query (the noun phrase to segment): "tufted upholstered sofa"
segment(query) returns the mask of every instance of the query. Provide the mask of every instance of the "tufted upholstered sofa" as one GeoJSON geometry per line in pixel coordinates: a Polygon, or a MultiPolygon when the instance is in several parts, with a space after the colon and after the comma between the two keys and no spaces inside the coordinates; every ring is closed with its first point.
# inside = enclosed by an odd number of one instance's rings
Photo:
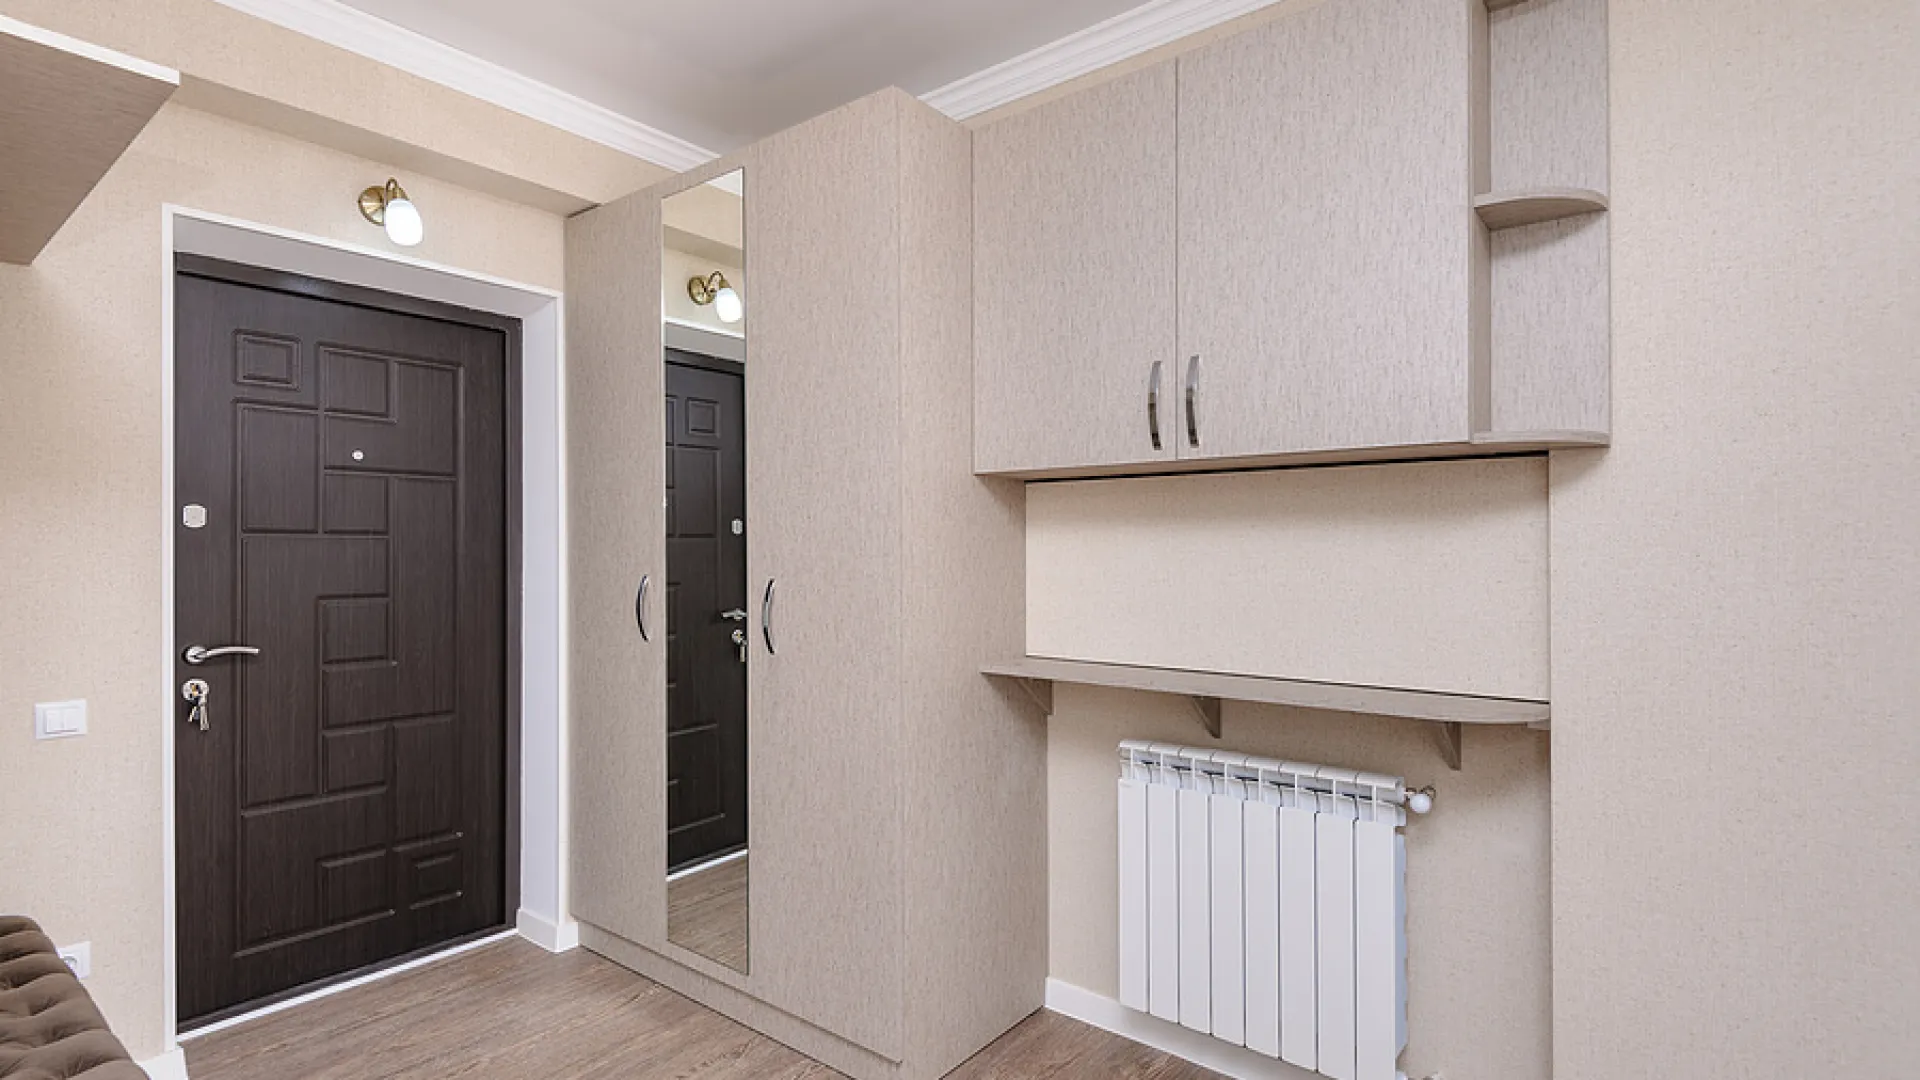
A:
{"type": "Polygon", "coordinates": [[[28,919],[0,915],[0,1079],[23,1080],[146,1080],[146,1074],[133,1064],[86,991],[58,956],[53,943],[28,919]]]}

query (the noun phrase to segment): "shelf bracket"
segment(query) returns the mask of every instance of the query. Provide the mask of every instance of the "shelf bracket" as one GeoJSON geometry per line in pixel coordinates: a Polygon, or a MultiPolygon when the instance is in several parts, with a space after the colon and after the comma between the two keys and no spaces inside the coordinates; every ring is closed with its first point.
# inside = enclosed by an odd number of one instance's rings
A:
{"type": "Polygon", "coordinates": [[[1026,678],[1017,678],[1016,682],[1032,701],[1049,717],[1053,714],[1053,682],[1049,680],[1026,678]]]}
{"type": "Polygon", "coordinates": [[[1221,699],[1212,697],[1186,696],[1185,699],[1194,711],[1199,722],[1212,738],[1217,739],[1223,738],[1221,699]]]}
{"type": "Polygon", "coordinates": [[[1438,723],[1440,737],[1440,747],[1443,758],[1451,771],[1461,771],[1463,760],[1463,724],[1459,722],[1443,722],[1438,723]]]}

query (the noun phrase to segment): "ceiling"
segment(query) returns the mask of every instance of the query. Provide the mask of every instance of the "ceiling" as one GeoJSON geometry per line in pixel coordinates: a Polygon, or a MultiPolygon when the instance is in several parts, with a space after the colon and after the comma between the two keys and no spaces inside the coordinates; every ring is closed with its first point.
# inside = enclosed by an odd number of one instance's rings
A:
{"type": "Polygon", "coordinates": [[[1129,10],[1141,0],[711,0],[540,0],[343,0],[356,8],[721,154],[890,84],[919,95],[1129,10]]]}

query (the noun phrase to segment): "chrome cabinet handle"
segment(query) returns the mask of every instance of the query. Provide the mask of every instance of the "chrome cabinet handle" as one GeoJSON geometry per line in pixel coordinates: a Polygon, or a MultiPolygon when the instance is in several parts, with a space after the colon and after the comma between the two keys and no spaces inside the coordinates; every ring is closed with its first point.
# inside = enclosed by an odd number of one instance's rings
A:
{"type": "Polygon", "coordinates": [[[651,641],[651,636],[647,616],[647,601],[650,584],[650,575],[643,575],[639,584],[635,602],[635,616],[639,631],[643,641],[651,641]]]}
{"type": "Polygon", "coordinates": [[[773,629],[773,612],[776,584],[775,580],[770,578],[767,584],[763,598],[762,617],[763,636],[767,651],[771,655],[776,653],[773,629]]]}
{"type": "Polygon", "coordinates": [[[744,622],[748,616],[748,612],[743,609],[733,609],[721,612],[719,617],[724,620],[744,622]]]}
{"type": "Polygon", "coordinates": [[[1155,361],[1151,369],[1147,408],[1150,435],[1152,448],[1157,451],[1162,448],[1159,419],[1159,400],[1163,365],[1161,361],[1155,361]]]}
{"type": "Polygon", "coordinates": [[[1190,358],[1185,389],[1185,399],[1188,439],[1190,448],[1198,449],[1200,445],[1196,407],[1196,400],[1198,388],[1200,356],[1196,354],[1190,358]]]}
{"type": "Polygon", "coordinates": [[[229,656],[258,656],[262,650],[256,647],[241,645],[210,647],[191,645],[183,650],[182,658],[188,665],[199,666],[211,660],[229,656]]]}

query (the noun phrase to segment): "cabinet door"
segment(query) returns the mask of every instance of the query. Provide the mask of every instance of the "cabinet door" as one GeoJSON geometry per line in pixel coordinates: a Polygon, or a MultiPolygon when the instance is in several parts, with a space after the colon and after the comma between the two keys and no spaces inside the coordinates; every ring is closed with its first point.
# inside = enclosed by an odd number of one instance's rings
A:
{"type": "Polygon", "coordinates": [[[1011,472],[1148,462],[1176,457],[1173,387],[1177,378],[1175,327],[1175,76],[1170,61],[993,124],[975,135],[975,471],[1011,472]],[[1155,443],[1147,405],[1154,364],[1162,364],[1158,447],[1155,443]]]}
{"type": "Polygon", "coordinates": [[[1475,243],[1485,244],[1472,210],[1474,125],[1472,61],[1480,0],[1331,0],[1179,58],[1179,306],[1182,457],[1208,458],[1464,441],[1469,438],[1475,243]],[[1195,387],[1192,417],[1184,407],[1191,366],[1195,387]]]}
{"type": "Polygon", "coordinates": [[[899,94],[869,98],[774,137],[751,151],[745,176],[751,323],[747,372],[748,539],[753,658],[749,673],[750,727],[751,975],[756,997],[842,1037],[897,1060],[903,1040],[903,844],[898,782],[902,637],[899,268],[899,94]]]}
{"type": "Polygon", "coordinates": [[[664,938],[664,771],[660,751],[665,732],[666,630],[662,352],[660,325],[659,201],[637,194],[575,218],[567,223],[567,431],[569,466],[571,909],[578,918],[632,941],[652,945],[664,938]],[[648,579],[645,637],[637,610],[642,577],[648,579]]]}

